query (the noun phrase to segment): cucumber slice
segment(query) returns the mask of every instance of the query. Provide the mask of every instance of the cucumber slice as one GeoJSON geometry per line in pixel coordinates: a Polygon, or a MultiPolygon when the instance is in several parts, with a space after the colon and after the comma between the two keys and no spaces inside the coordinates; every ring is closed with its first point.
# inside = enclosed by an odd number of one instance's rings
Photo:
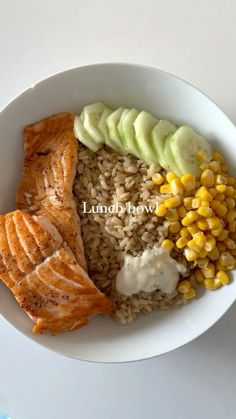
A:
{"type": "Polygon", "coordinates": [[[82,112],[82,118],[84,125],[84,127],[95,142],[99,144],[103,144],[105,142],[105,138],[101,132],[97,127],[102,114],[106,107],[102,102],[98,102],[85,106],[82,112]]]}
{"type": "Polygon", "coordinates": [[[129,111],[122,119],[122,129],[127,146],[128,153],[129,153],[135,156],[140,159],[141,159],[141,154],[140,154],[135,135],[134,126],[134,122],[136,119],[139,113],[135,108],[133,108],[129,110],[129,111]]]}
{"type": "Polygon", "coordinates": [[[123,129],[123,121],[126,115],[129,113],[130,109],[126,108],[125,108],[122,113],[118,124],[117,127],[118,132],[120,139],[121,142],[123,146],[127,151],[128,153],[128,146],[127,142],[123,129]]]}
{"type": "Polygon", "coordinates": [[[168,171],[174,172],[177,176],[181,176],[181,172],[177,164],[176,165],[175,157],[171,149],[170,144],[173,134],[171,134],[166,138],[165,142],[165,146],[164,150],[163,157],[160,161],[160,165],[165,169],[168,171]]]}
{"type": "Polygon", "coordinates": [[[164,152],[166,141],[167,136],[170,134],[175,132],[176,128],[177,127],[167,120],[160,120],[155,126],[152,131],[151,134],[151,143],[150,143],[155,154],[159,160],[160,163],[161,161],[162,159],[163,161],[164,152]]]}
{"type": "Polygon", "coordinates": [[[116,151],[122,154],[127,154],[127,152],[122,145],[122,144],[119,133],[117,127],[118,124],[124,108],[120,107],[107,117],[106,123],[108,128],[109,136],[109,143],[108,145],[116,151]]]}
{"type": "Polygon", "coordinates": [[[198,177],[201,173],[200,167],[200,163],[197,157],[197,153],[200,151],[204,151],[206,154],[206,162],[210,161],[212,154],[212,150],[210,145],[205,138],[199,135],[190,127],[186,125],[179,127],[172,137],[170,143],[170,147],[175,158],[176,163],[180,170],[181,174],[187,173],[191,173],[198,177]]]}
{"type": "Polygon", "coordinates": [[[107,119],[109,115],[113,113],[113,110],[108,108],[106,108],[103,112],[100,118],[98,125],[98,129],[100,130],[103,135],[105,139],[105,143],[109,142],[109,133],[108,128],[106,123],[106,119],[107,119]]]}
{"type": "Polygon", "coordinates": [[[80,117],[81,116],[75,116],[74,123],[74,134],[77,139],[91,150],[95,152],[102,146],[102,144],[98,145],[100,144],[95,143],[91,136],[88,133],[85,129],[82,121],[80,117]]]}
{"type": "Polygon", "coordinates": [[[148,164],[155,163],[159,164],[159,160],[155,154],[152,148],[151,143],[151,132],[154,127],[158,121],[154,116],[149,113],[145,111],[141,111],[137,117],[134,123],[134,127],[135,133],[136,138],[141,157],[148,164]]]}

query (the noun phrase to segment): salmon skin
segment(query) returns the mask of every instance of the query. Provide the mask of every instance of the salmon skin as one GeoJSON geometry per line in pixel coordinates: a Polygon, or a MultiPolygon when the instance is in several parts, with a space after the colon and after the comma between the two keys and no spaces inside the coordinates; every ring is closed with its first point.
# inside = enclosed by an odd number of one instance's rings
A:
{"type": "Polygon", "coordinates": [[[66,244],[56,227],[44,216],[33,216],[24,211],[17,210],[0,217],[0,277],[14,295],[19,304],[34,322],[33,333],[40,333],[47,332],[53,334],[57,334],[64,331],[75,330],[86,324],[91,316],[111,311],[114,307],[113,303],[101,293],[90,279],[84,268],[80,266],[71,250],[66,244]]]}
{"type": "Polygon", "coordinates": [[[77,261],[85,270],[87,269],[82,238],[80,221],[73,194],[73,185],[77,166],[78,144],[73,132],[74,116],[70,113],[64,113],[55,115],[25,127],[24,132],[24,145],[25,157],[22,177],[18,189],[16,202],[19,209],[30,211],[31,214],[46,216],[57,228],[63,239],[71,249],[74,254],[77,261]]]}

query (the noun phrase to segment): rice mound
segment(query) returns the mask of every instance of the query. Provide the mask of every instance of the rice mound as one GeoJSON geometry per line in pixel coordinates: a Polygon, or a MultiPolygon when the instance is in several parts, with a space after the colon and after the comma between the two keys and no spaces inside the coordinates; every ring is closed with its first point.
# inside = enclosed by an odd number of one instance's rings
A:
{"type": "MultiPolygon", "coordinates": [[[[133,213],[128,212],[128,205],[136,206],[155,206],[158,198],[157,188],[152,180],[152,175],[160,171],[160,167],[154,165],[148,166],[142,161],[130,155],[122,156],[105,147],[94,153],[80,144],[79,153],[79,160],[74,187],[74,192],[77,202],[78,210],[81,220],[82,233],[89,273],[96,286],[116,303],[117,308],[114,316],[116,321],[122,324],[131,323],[139,313],[146,314],[158,309],[163,310],[174,307],[178,307],[184,303],[182,295],[177,291],[168,295],[159,290],[149,293],[141,292],[129,297],[122,295],[116,290],[115,283],[116,276],[123,264],[124,253],[128,253],[134,256],[140,255],[145,249],[159,246],[168,233],[167,225],[163,225],[162,220],[153,214],[147,212],[133,213]],[[110,212],[105,212],[104,208],[115,204],[120,206],[118,213],[110,212]],[[95,213],[97,205],[103,205],[103,213],[95,213]],[[85,201],[87,211],[91,210],[91,206],[95,206],[95,211],[90,213],[84,213],[85,201]]],[[[185,263],[184,259],[180,260],[176,254],[178,262],[185,263]]]]}

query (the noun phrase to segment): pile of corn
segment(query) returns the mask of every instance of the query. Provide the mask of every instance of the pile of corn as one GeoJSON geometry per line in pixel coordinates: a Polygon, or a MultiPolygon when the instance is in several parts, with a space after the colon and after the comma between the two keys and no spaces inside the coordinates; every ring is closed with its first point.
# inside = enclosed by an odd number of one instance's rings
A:
{"type": "MultiPolygon", "coordinates": [[[[156,207],[155,214],[168,222],[168,229],[171,239],[165,239],[161,245],[169,251],[176,249],[182,252],[187,261],[194,265],[193,273],[197,282],[203,284],[208,290],[214,290],[229,283],[229,278],[227,271],[235,268],[236,244],[236,179],[228,175],[228,169],[221,154],[215,151],[212,161],[201,165],[202,174],[199,180],[192,174],[185,174],[180,178],[170,172],[164,176],[156,173],[153,177],[153,182],[158,185],[160,194],[164,197],[162,202],[156,207]]],[[[191,284],[190,280],[186,279],[179,283],[179,292],[183,293],[185,299],[190,299],[196,296],[196,291],[191,284]]]]}

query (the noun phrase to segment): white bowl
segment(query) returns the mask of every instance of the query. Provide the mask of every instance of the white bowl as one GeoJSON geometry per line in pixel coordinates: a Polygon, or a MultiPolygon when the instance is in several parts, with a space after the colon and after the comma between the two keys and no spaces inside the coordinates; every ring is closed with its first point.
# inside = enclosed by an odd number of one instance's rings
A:
{"type": "MultiPolygon", "coordinates": [[[[194,87],[174,76],[154,68],[127,64],[99,64],[76,68],[60,73],[40,82],[22,93],[0,113],[0,177],[1,213],[14,209],[16,190],[23,161],[23,151],[22,130],[25,125],[55,113],[70,111],[79,113],[84,105],[100,99],[114,108],[119,106],[134,107],[152,112],[159,117],[165,117],[177,124],[187,123],[211,141],[214,148],[223,152],[232,169],[236,153],[236,129],[224,113],[207,97],[194,87]]],[[[47,348],[62,354],[84,360],[98,362],[121,362],[141,360],[166,353],[189,342],[207,330],[229,309],[236,297],[236,276],[234,272],[234,279],[230,285],[214,292],[207,292],[201,297],[180,309],[153,313],[147,316],[141,316],[130,325],[121,326],[108,319],[98,317],[91,320],[89,325],[76,332],[62,334],[55,337],[47,335],[35,335],[31,333],[32,323],[20,308],[7,288],[1,282],[0,287],[0,313],[4,318],[25,335],[47,348]]]]}

